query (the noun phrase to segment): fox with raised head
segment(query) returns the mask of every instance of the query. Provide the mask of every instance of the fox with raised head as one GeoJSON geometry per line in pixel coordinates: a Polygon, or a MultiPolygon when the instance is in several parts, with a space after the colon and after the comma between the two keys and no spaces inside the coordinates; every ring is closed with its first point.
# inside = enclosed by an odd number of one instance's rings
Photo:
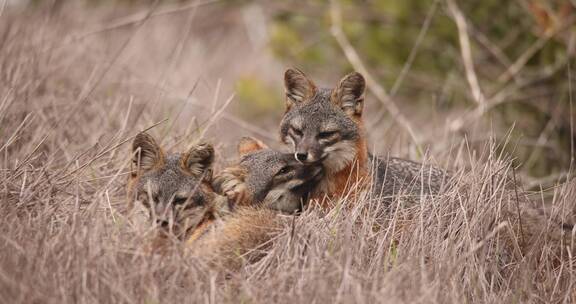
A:
{"type": "Polygon", "coordinates": [[[342,78],[335,88],[319,88],[303,72],[293,69],[287,69],[284,78],[286,93],[286,110],[280,125],[281,138],[284,143],[292,145],[295,159],[304,163],[321,162],[327,172],[315,196],[324,195],[333,198],[337,198],[347,195],[360,185],[371,186],[373,194],[386,202],[390,202],[393,196],[399,194],[411,194],[416,195],[437,193],[447,175],[441,170],[408,160],[396,158],[380,159],[369,154],[364,125],[362,119],[365,89],[365,81],[362,75],[356,72],[349,74],[342,78]]]}
{"type": "Polygon", "coordinates": [[[294,160],[290,154],[285,154],[267,149],[258,141],[251,139],[244,139],[238,147],[243,161],[223,172],[235,172],[233,186],[226,182],[227,177],[218,175],[214,178],[219,188],[226,186],[227,195],[217,194],[212,185],[212,165],[214,158],[214,149],[210,145],[202,143],[194,146],[185,153],[166,154],[149,134],[139,133],[133,141],[133,168],[127,184],[128,203],[139,201],[148,209],[151,218],[161,229],[154,246],[161,247],[170,236],[174,236],[180,240],[185,241],[201,256],[209,256],[226,264],[237,263],[238,254],[247,252],[269,241],[287,219],[272,209],[279,209],[289,213],[296,211],[305,201],[308,194],[322,177],[322,166],[302,164],[294,160]],[[244,198],[237,207],[235,200],[240,193],[244,198]]]}
{"type": "MultiPolygon", "coordinates": [[[[334,89],[319,88],[299,70],[289,69],[285,72],[286,110],[280,125],[281,138],[284,143],[292,145],[295,159],[303,163],[321,163],[325,171],[325,176],[318,186],[314,196],[318,198],[326,195],[331,198],[340,198],[361,189],[370,188],[375,198],[389,205],[399,195],[419,196],[423,194],[437,194],[445,184],[450,183],[447,173],[437,168],[404,159],[390,157],[382,159],[368,153],[366,136],[362,118],[365,88],[365,80],[361,74],[354,72],[343,77],[334,89]]],[[[509,221],[522,237],[528,239],[543,235],[559,240],[558,244],[571,244],[575,224],[554,221],[542,210],[533,206],[528,202],[523,202],[515,208],[506,209],[504,213],[509,221]],[[520,216],[523,222],[518,224],[520,216]]]]}

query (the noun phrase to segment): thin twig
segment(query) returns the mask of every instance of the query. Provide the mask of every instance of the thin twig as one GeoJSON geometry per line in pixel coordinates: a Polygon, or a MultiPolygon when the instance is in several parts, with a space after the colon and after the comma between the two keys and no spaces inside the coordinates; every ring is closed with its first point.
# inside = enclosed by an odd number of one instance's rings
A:
{"type": "Polygon", "coordinates": [[[198,138],[198,140],[201,140],[205,135],[207,131],[211,126],[220,116],[232,101],[235,95],[231,95],[221,107],[215,113],[211,113],[211,117],[210,118],[206,123],[202,132],[198,138]]]}
{"type": "Polygon", "coordinates": [[[484,47],[504,68],[508,68],[512,63],[509,57],[503,52],[502,48],[497,45],[490,40],[482,31],[474,26],[474,24],[467,24],[470,32],[478,43],[484,47]]]}
{"type": "MultiPolygon", "coordinates": [[[[59,178],[59,181],[63,180],[69,176],[70,176],[84,168],[103,156],[112,151],[118,148],[127,142],[131,140],[136,137],[136,134],[125,139],[119,143],[110,148],[103,151],[99,153],[94,157],[90,160],[72,171],[69,173],[59,178]]],[[[156,123],[148,127],[140,132],[144,132],[149,130],[167,121],[169,119],[163,119],[163,120],[156,123]]]]}
{"type": "Polygon", "coordinates": [[[86,37],[92,35],[116,29],[126,26],[141,22],[147,19],[154,17],[162,16],[181,12],[193,9],[193,10],[201,6],[207,5],[219,2],[219,0],[208,0],[204,1],[195,1],[195,2],[183,5],[180,4],[167,6],[162,9],[158,9],[157,11],[150,14],[146,11],[137,13],[119,18],[118,19],[107,22],[106,26],[102,27],[95,28],[91,30],[85,32],[74,37],[74,39],[81,39],[86,37]]]}
{"type": "Polygon", "coordinates": [[[342,17],[340,5],[338,4],[337,0],[331,0],[331,32],[350,63],[354,68],[357,71],[364,75],[368,89],[372,92],[391,115],[394,120],[402,127],[406,130],[411,137],[414,143],[419,147],[420,145],[420,139],[417,135],[408,119],[404,116],[383,87],[378,83],[368,71],[355,49],[352,46],[342,29],[342,17]]]}
{"type": "Polygon", "coordinates": [[[121,46],[117,51],[112,59],[108,63],[93,84],[84,90],[79,97],[79,101],[75,104],[66,116],[57,123],[55,127],[50,130],[51,133],[58,129],[67,122],[80,109],[82,105],[88,102],[90,97],[97,87],[103,80],[108,73],[115,65],[121,54],[125,51],[136,35],[143,27],[147,22],[156,9],[156,8],[160,0],[156,0],[151,6],[146,15],[140,22],[138,26],[132,34],[125,40],[121,46]]]}
{"type": "Polygon", "coordinates": [[[574,23],[575,19],[574,17],[568,20],[561,26],[556,27],[553,31],[548,31],[526,50],[503,74],[498,77],[498,81],[502,83],[507,83],[521,71],[532,57],[545,46],[550,39],[554,37],[558,34],[571,26],[574,23]]]}
{"type": "MultiPolygon", "coordinates": [[[[421,44],[429,29],[434,16],[437,10],[438,5],[441,0],[435,0],[428,12],[425,20],[422,26],[414,44],[406,61],[399,75],[393,85],[390,94],[391,96],[395,96],[412,65],[415,59],[421,44]]],[[[373,129],[380,124],[386,113],[385,111],[380,111],[380,112],[367,129],[373,129]]]]}
{"type": "Polygon", "coordinates": [[[426,18],[420,30],[413,47],[399,75],[396,80],[391,89],[390,94],[391,96],[395,96],[406,75],[410,69],[412,65],[421,44],[429,29],[434,16],[437,10],[438,5],[441,0],[435,0],[431,6],[426,16],[426,18]]]}
{"type": "MultiPolygon", "coordinates": [[[[550,134],[554,129],[555,125],[555,120],[563,113],[560,113],[564,110],[561,103],[557,103],[555,110],[551,114],[549,119],[544,128],[543,128],[536,141],[536,146],[545,146],[549,140],[550,134]]],[[[526,168],[531,168],[534,163],[538,160],[538,157],[543,150],[536,148],[531,150],[531,153],[527,159],[524,163],[526,168]]]]}
{"type": "Polygon", "coordinates": [[[518,74],[526,64],[539,50],[543,48],[553,35],[551,33],[547,33],[545,36],[541,37],[533,44],[512,64],[503,74],[499,76],[497,80],[502,83],[506,83],[518,74]]]}
{"type": "Polygon", "coordinates": [[[472,92],[472,95],[477,104],[482,107],[485,105],[485,97],[481,89],[476,72],[475,72],[468,31],[468,28],[466,20],[461,11],[453,0],[448,0],[448,7],[453,17],[457,27],[461,54],[465,70],[466,78],[472,92]]]}

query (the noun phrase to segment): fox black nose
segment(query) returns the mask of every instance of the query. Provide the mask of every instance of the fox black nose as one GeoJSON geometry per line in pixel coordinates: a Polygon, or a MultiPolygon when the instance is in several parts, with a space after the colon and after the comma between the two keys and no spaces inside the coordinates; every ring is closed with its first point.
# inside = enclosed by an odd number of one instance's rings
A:
{"type": "Polygon", "coordinates": [[[296,160],[300,162],[302,162],[306,161],[307,157],[307,153],[302,153],[296,152],[295,155],[296,160]]]}

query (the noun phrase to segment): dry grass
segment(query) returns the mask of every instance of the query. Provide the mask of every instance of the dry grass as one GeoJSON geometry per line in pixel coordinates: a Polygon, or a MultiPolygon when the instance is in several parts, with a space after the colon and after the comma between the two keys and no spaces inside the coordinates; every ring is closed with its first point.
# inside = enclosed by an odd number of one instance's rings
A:
{"type": "MultiPolygon", "coordinates": [[[[424,199],[419,206],[381,213],[381,206],[365,198],[358,201],[345,200],[329,213],[309,209],[279,233],[263,259],[234,273],[206,267],[181,247],[162,256],[150,256],[142,249],[151,228],[138,217],[124,213],[124,186],[129,158],[127,143],[137,131],[154,126],[153,132],[176,148],[185,146],[206,132],[205,124],[213,125],[206,135],[217,134],[222,125],[210,119],[227,98],[224,93],[199,107],[170,101],[166,92],[169,82],[161,76],[149,71],[138,74],[153,75],[157,82],[148,86],[136,81],[126,53],[139,54],[141,37],[138,32],[147,25],[134,24],[121,36],[73,40],[64,38],[77,33],[74,21],[42,12],[25,16],[4,13],[0,25],[0,141],[2,188],[0,195],[0,303],[178,303],[182,302],[329,303],[414,302],[437,303],[576,302],[575,231],[562,230],[559,223],[573,221],[576,214],[576,183],[572,181],[540,193],[528,193],[514,186],[512,164],[493,145],[474,153],[464,142],[449,156],[441,156],[460,167],[455,186],[436,197],[424,199]],[[536,222],[543,229],[531,229],[536,222]]],[[[263,130],[244,122],[243,127],[257,133],[263,130]]],[[[231,136],[243,135],[236,130],[231,136]]]]}

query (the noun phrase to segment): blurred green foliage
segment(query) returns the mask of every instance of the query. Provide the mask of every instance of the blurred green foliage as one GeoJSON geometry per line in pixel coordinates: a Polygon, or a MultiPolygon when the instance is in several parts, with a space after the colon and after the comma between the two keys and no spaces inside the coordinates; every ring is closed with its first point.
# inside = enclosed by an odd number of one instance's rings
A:
{"type": "MultiPolygon", "coordinates": [[[[543,176],[567,169],[571,156],[570,142],[575,139],[569,116],[575,116],[569,102],[568,62],[573,61],[567,51],[574,32],[575,7],[567,1],[555,0],[536,0],[516,1],[485,0],[481,1],[456,1],[467,21],[476,72],[487,99],[505,89],[516,89],[506,100],[486,114],[497,120],[502,129],[497,131],[503,141],[508,130],[515,126],[509,152],[513,153],[532,176],[543,176]],[[514,77],[504,78],[506,71],[523,56],[527,56],[526,63],[514,77]],[[551,38],[546,38],[549,33],[555,33],[551,38]]],[[[386,89],[392,88],[412,49],[435,2],[431,0],[346,0],[338,2],[342,8],[344,32],[370,71],[386,89]]],[[[427,32],[420,45],[407,77],[401,85],[395,97],[396,101],[416,105],[440,97],[443,108],[467,109],[475,107],[464,72],[457,28],[445,0],[437,1],[436,10],[427,32]]],[[[307,73],[314,75],[341,75],[353,69],[330,33],[330,4],[325,1],[289,1],[278,7],[274,14],[271,35],[271,49],[277,57],[293,65],[303,67],[307,73]]]]}
{"type": "Polygon", "coordinates": [[[258,78],[250,76],[244,76],[237,81],[235,86],[236,98],[236,109],[237,113],[245,118],[263,120],[270,118],[270,116],[277,116],[283,107],[283,101],[282,99],[283,93],[276,88],[267,85],[258,78]]]}

